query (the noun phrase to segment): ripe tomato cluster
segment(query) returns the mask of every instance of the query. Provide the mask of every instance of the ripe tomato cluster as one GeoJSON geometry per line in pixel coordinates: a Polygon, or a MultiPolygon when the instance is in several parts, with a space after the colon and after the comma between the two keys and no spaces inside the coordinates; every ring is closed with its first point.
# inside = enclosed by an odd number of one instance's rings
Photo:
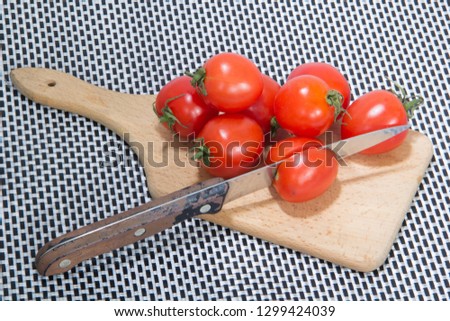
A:
{"type": "Polygon", "coordinates": [[[233,53],[222,53],[212,57],[200,68],[193,73],[188,72],[183,76],[174,79],[164,86],[157,97],[154,108],[161,122],[168,128],[183,137],[195,138],[198,145],[195,151],[195,158],[201,162],[201,166],[211,175],[228,178],[242,174],[254,168],[259,164],[263,150],[264,140],[274,127],[274,112],[273,107],[275,96],[281,86],[268,76],[262,74],[253,62],[243,56],[233,53]]]}
{"type": "MultiPolygon", "coordinates": [[[[382,90],[374,91],[362,96],[351,104],[351,93],[349,84],[341,72],[329,64],[316,62],[303,64],[294,69],[283,86],[261,72],[251,60],[234,53],[220,53],[207,60],[201,68],[174,79],[164,86],[157,97],[154,109],[160,120],[165,126],[182,137],[193,138],[197,143],[193,157],[199,161],[202,168],[212,175],[228,178],[242,174],[260,165],[265,145],[267,153],[264,162],[268,164],[289,158],[278,166],[273,185],[282,198],[291,202],[307,201],[321,195],[335,180],[338,170],[338,163],[332,151],[323,148],[322,142],[316,138],[326,131],[337,121],[341,122],[341,136],[346,138],[383,128],[406,124],[413,110],[423,102],[420,97],[406,97],[405,91],[396,84],[402,95],[382,90]],[[280,127],[290,134],[287,138],[276,141],[271,139],[280,127]]],[[[398,147],[406,137],[404,133],[364,151],[367,154],[383,153],[398,147]]]]}

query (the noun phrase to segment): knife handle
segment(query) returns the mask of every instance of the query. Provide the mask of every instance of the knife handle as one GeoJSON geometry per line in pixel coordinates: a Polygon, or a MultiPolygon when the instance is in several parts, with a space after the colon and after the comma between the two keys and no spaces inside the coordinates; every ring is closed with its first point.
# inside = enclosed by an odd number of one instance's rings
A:
{"type": "Polygon", "coordinates": [[[148,237],[174,225],[186,219],[202,214],[214,214],[221,210],[228,188],[228,184],[224,183],[222,178],[213,178],[185,188],[132,209],[83,227],[58,237],[47,243],[38,251],[35,261],[36,267],[39,273],[47,276],[66,272],[82,261],[133,243],[148,237]]]}

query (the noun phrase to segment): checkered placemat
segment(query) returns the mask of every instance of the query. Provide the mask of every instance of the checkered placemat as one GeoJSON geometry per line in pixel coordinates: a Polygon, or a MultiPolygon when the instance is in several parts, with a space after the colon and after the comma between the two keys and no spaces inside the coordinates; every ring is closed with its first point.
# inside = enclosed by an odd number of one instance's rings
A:
{"type": "Polygon", "coordinates": [[[421,300],[450,298],[449,180],[450,138],[449,95],[450,7],[444,1],[431,3],[365,2],[358,4],[341,1],[315,4],[309,1],[299,4],[288,1],[247,2],[233,1],[193,1],[189,3],[162,0],[153,2],[95,1],[32,3],[0,2],[0,106],[1,118],[0,171],[1,193],[0,232],[0,297],[7,300],[74,299],[78,300],[109,299],[193,300],[208,299],[309,299],[330,300],[408,299],[421,300]],[[252,59],[262,71],[282,83],[294,66],[307,61],[326,61],[338,67],[349,79],[355,98],[372,89],[388,86],[385,74],[404,84],[409,92],[425,96],[426,104],[412,121],[413,128],[429,136],[435,145],[435,154],[388,259],[381,268],[371,273],[360,273],[197,219],[190,220],[145,240],[81,264],[74,272],[48,278],[39,276],[32,265],[37,249],[55,236],[144,203],[150,199],[143,170],[127,145],[108,129],[82,117],[41,106],[27,99],[11,86],[9,75],[11,69],[24,66],[37,66],[61,70],[99,86],[127,93],[155,93],[169,80],[187,70],[193,70],[209,57],[221,51],[238,52],[252,59]],[[116,167],[104,167],[105,148],[113,148],[128,161],[116,167]]]}

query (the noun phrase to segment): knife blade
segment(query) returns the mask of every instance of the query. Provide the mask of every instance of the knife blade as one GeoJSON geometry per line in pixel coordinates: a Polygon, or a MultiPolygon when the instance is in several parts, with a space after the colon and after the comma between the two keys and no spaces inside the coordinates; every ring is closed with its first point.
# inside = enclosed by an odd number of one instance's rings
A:
{"type": "MultiPolygon", "coordinates": [[[[203,214],[214,214],[220,212],[223,204],[271,185],[277,166],[285,160],[262,167],[231,179],[213,178],[185,188],[163,197],[159,198],[135,208],[85,226],[81,228],[60,236],[45,244],[38,252],[35,259],[35,264],[39,273],[47,276],[66,272],[81,262],[88,259],[133,243],[148,237],[187,219],[203,214]]],[[[337,157],[342,159],[383,142],[408,129],[410,125],[403,125],[380,130],[332,143],[322,147],[332,149],[337,157]]]]}

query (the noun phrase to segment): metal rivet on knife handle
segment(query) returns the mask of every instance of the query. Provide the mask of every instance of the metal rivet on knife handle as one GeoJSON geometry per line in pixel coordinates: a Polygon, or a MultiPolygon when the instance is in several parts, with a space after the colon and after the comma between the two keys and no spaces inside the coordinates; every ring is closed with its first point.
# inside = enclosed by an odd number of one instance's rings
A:
{"type": "Polygon", "coordinates": [[[203,214],[208,213],[210,211],[211,207],[211,205],[210,204],[206,204],[204,205],[200,208],[200,212],[203,214]]]}
{"type": "Polygon", "coordinates": [[[146,231],[144,228],[140,228],[136,230],[134,234],[134,235],[138,237],[143,235],[146,231]]]}
{"type": "Polygon", "coordinates": [[[62,260],[59,264],[59,267],[63,269],[64,269],[70,266],[71,264],[71,260],[67,259],[62,260]]]}

